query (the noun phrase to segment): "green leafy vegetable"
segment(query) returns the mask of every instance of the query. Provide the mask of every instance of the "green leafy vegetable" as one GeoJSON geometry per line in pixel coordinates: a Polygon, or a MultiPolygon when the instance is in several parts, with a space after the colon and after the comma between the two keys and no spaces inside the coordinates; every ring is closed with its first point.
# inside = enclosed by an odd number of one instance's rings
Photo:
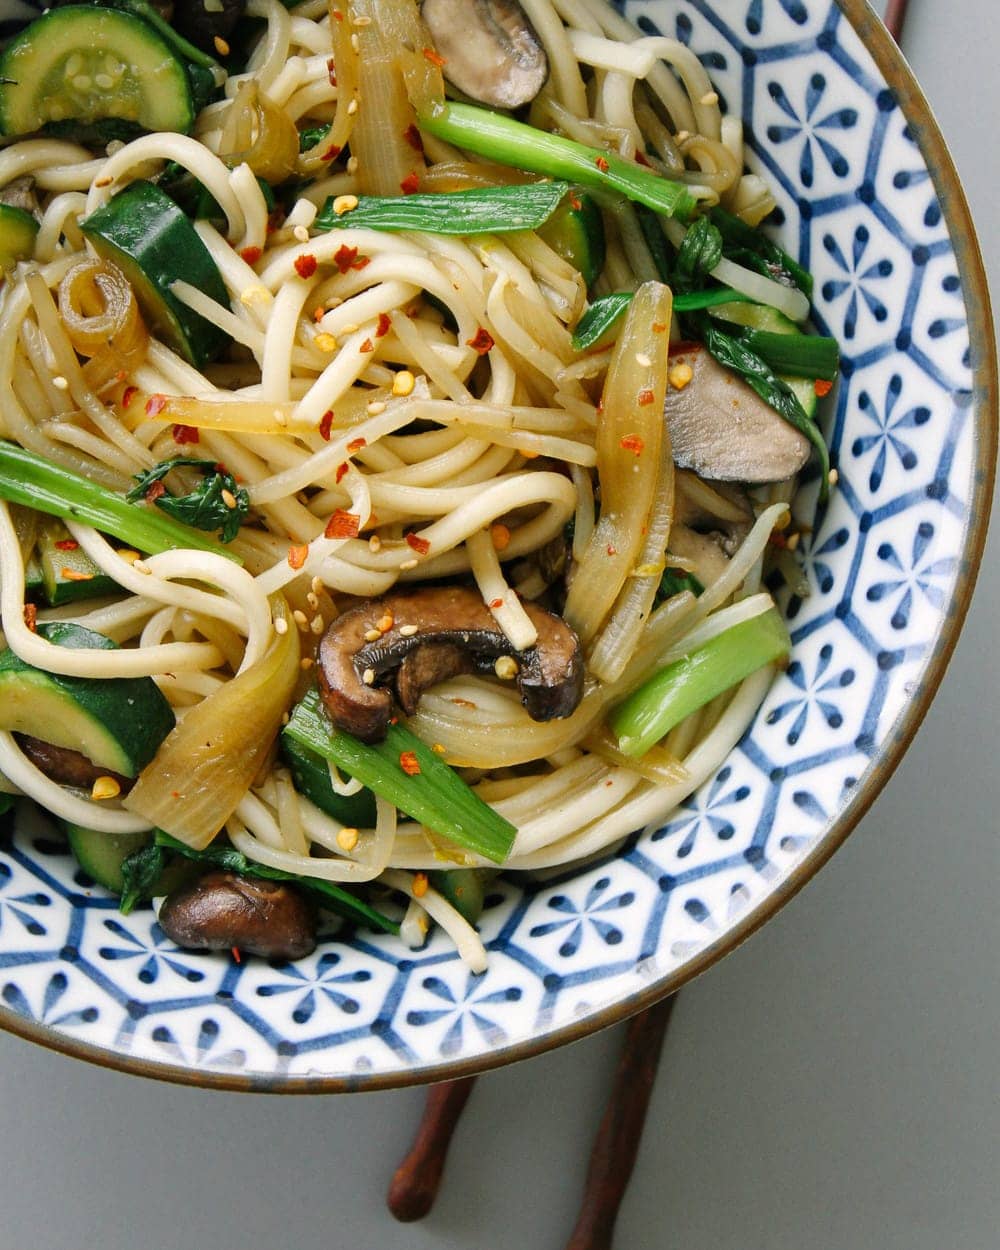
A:
{"type": "Polygon", "coordinates": [[[694,574],[682,569],[669,567],[664,570],[656,596],[656,603],[662,602],[683,591],[689,591],[697,597],[703,593],[704,587],[694,574]]]}
{"type": "Polygon", "coordinates": [[[570,188],[566,182],[555,181],[509,186],[500,186],[434,194],[416,194],[392,197],[361,196],[356,208],[338,215],[333,208],[333,198],[329,199],[314,221],[315,228],[321,230],[351,227],[361,227],[384,231],[417,231],[434,234],[465,235],[533,230],[544,224],[555,211],[570,188]]]}
{"type": "Polygon", "coordinates": [[[616,192],[667,216],[687,220],[695,210],[696,200],[687,187],[615,154],[540,130],[504,115],[471,105],[450,102],[418,117],[420,127],[440,139],[503,164],[575,183],[590,190],[616,192]]]}
{"type": "Polygon", "coordinates": [[[748,329],[735,335],[778,373],[811,379],[836,380],[839,369],[839,348],[836,340],[829,336],[775,332],[766,330],[748,329]]]}
{"type": "Polygon", "coordinates": [[[152,897],[153,887],[161,877],[167,861],[167,854],[163,847],[152,843],[127,856],[122,862],[121,867],[123,886],[119,904],[120,913],[129,915],[139,903],[152,897]]]}
{"type": "Polygon", "coordinates": [[[158,828],[151,850],[158,850],[162,853],[171,852],[203,864],[239,875],[274,880],[291,881],[320,896],[323,905],[348,919],[385,932],[398,934],[399,928],[396,923],[347,889],[324,879],[295,874],[252,861],[228,843],[214,843],[201,850],[193,849],[158,828]]]}
{"type": "Polygon", "coordinates": [[[433,750],[400,724],[390,725],[384,742],[370,746],[333,726],[314,686],[295,708],[284,734],[326,758],[404,812],[457,845],[500,864],[509,855],[517,829],[482,801],[433,750]]]}
{"type": "Polygon", "coordinates": [[[701,216],[689,227],[678,251],[674,268],[673,285],[675,292],[689,289],[707,276],[721,260],[723,252],[722,234],[707,216],[701,216]]]}
{"type": "Polygon", "coordinates": [[[242,561],[194,529],[153,510],[130,503],[127,499],[11,442],[0,440],[0,498],[64,519],[82,522],[115,537],[146,555],[179,548],[187,548],[224,554],[238,564],[242,561]]]}
{"type": "Polygon", "coordinates": [[[219,531],[222,542],[231,542],[237,535],[250,507],[249,494],[228,471],[214,461],[191,457],[174,457],[134,476],[137,484],[125,497],[131,503],[150,497],[158,508],[195,529],[212,532],[219,531]],[[189,466],[202,469],[206,474],[197,488],[187,495],[175,496],[153,490],[166,475],[179,466],[189,466]]]}
{"type": "MultiPolygon", "coordinates": [[[[587,350],[597,345],[622,318],[632,299],[632,292],[615,292],[593,300],[573,331],[572,342],[575,351],[587,350]]],[[[752,302],[748,297],[727,287],[720,287],[691,291],[675,295],[673,307],[675,313],[698,311],[720,305],[752,302]]]]}

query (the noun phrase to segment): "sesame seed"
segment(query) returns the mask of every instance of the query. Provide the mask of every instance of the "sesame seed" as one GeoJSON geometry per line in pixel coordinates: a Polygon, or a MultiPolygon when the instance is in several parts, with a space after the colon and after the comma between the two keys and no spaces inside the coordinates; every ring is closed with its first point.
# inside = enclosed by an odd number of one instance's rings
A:
{"type": "Polygon", "coordinates": [[[346,194],[335,197],[333,204],[333,209],[336,215],[340,216],[347,212],[354,210],[358,207],[358,197],[352,194],[346,194]]]}
{"type": "Polygon", "coordinates": [[[382,544],[380,537],[376,534],[372,534],[369,538],[368,542],[369,548],[372,553],[377,553],[381,550],[382,544]]]}
{"type": "Polygon", "coordinates": [[[381,631],[375,627],[366,631],[364,635],[365,642],[371,642],[378,641],[381,637],[381,631]]]}
{"type": "Polygon", "coordinates": [[[498,678],[502,680],[511,680],[516,677],[519,671],[519,666],[516,660],[510,656],[501,656],[494,662],[494,671],[498,678]]]}
{"type": "Polygon", "coordinates": [[[349,102],[347,109],[347,114],[350,116],[356,115],[359,108],[359,102],[356,97],[349,102]]]}
{"type": "Polygon", "coordinates": [[[288,621],[283,617],[273,620],[273,626],[276,633],[280,636],[286,635],[288,631],[288,621]]]}
{"type": "Polygon", "coordinates": [[[359,832],[357,828],[349,827],[344,827],[338,833],[336,839],[337,843],[344,851],[349,852],[355,849],[359,839],[359,832]]]}
{"type": "Polygon", "coordinates": [[[718,94],[714,91],[709,91],[701,97],[700,102],[702,105],[709,106],[717,104],[719,99],[718,94]]]}
{"type": "Polygon", "coordinates": [[[227,508],[234,509],[237,507],[237,501],[232,492],[225,488],[223,488],[219,495],[227,508]]]}
{"type": "Polygon", "coordinates": [[[356,15],[352,17],[352,24],[356,27],[362,28],[371,25],[372,21],[371,17],[367,15],[356,15]]]}
{"type": "Polygon", "coordinates": [[[305,613],[298,609],[293,610],[293,619],[300,630],[305,630],[308,626],[308,621],[305,613]]]}
{"type": "Polygon", "coordinates": [[[96,801],[112,799],[118,797],[121,791],[120,785],[114,778],[105,775],[95,779],[91,791],[91,798],[96,801]]]}
{"type": "Polygon", "coordinates": [[[312,592],[317,595],[321,594],[325,588],[321,577],[317,576],[312,577],[311,586],[312,592]]]}
{"type": "Polygon", "coordinates": [[[323,633],[325,626],[325,621],[322,614],[317,613],[310,623],[310,629],[314,636],[318,636],[323,633]]]}
{"type": "Polygon", "coordinates": [[[319,604],[319,600],[317,594],[311,591],[307,593],[306,600],[309,607],[315,611],[318,610],[319,604]]]}
{"type": "Polygon", "coordinates": [[[314,664],[313,658],[308,656],[302,658],[300,661],[300,669],[307,672],[314,664]]]}
{"type": "Polygon", "coordinates": [[[408,571],[417,567],[419,563],[417,559],[408,559],[400,564],[399,567],[400,571],[408,571]]]}
{"type": "Polygon", "coordinates": [[[362,679],[363,683],[367,685],[371,685],[374,683],[376,675],[374,669],[368,668],[363,672],[362,679]]]}
{"type": "Polygon", "coordinates": [[[838,469],[834,468],[830,470],[827,478],[829,485],[833,486],[837,484],[839,480],[839,474],[838,469]]]}
{"type": "Polygon", "coordinates": [[[651,365],[651,359],[647,354],[638,352],[635,355],[636,362],[643,368],[649,368],[651,365]]]}
{"type": "Polygon", "coordinates": [[[307,242],[310,237],[309,231],[307,227],[300,224],[293,227],[293,235],[296,240],[300,242],[307,242]]]}
{"type": "Polygon", "coordinates": [[[346,172],[351,175],[353,175],[357,173],[359,166],[358,158],[355,156],[351,156],[346,163],[346,172]]]}
{"type": "Polygon", "coordinates": [[[372,416],[379,415],[386,410],[386,404],[381,401],[373,401],[367,404],[366,409],[367,413],[372,416]]]}
{"type": "Polygon", "coordinates": [[[793,532],[788,538],[786,544],[787,550],[792,551],[796,550],[799,544],[802,535],[798,532],[793,532]]]}
{"type": "Polygon", "coordinates": [[[394,396],[403,397],[410,395],[413,391],[415,386],[415,379],[413,374],[408,370],[401,370],[395,374],[392,386],[392,393],[394,396]]]}
{"type": "Polygon", "coordinates": [[[415,635],[419,632],[419,627],[414,624],[407,624],[399,627],[399,632],[402,637],[411,637],[415,635]]]}
{"type": "Polygon", "coordinates": [[[358,37],[356,33],[352,33],[350,41],[351,41],[352,50],[356,53],[358,52],[360,46],[358,37]]]}
{"type": "Polygon", "coordinates": [[[52,383],[58,390],[65,391],[69,390],[69,382],[63,375],[55,375],[52,379],[52,383]]]}

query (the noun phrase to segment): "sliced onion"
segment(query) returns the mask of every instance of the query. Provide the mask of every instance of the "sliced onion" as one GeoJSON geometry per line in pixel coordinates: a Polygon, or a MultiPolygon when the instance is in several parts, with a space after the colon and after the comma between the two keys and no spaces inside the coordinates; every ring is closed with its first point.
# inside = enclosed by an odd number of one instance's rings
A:
{"type": "Polygon", "coordinates": [[[230,106],[220,145],[219,155],[232,167],[245,163],[253,170],[254,174],[270,183],[282,183],[296,170],[299,150],[298,130],[284,109],[279,108],[260,92],[255,80],[249,79],[242,82],[230,106]]]}
{"type": "Polygon", "coordinates": [[[126,807],[195,849],[203,849],[220,831],[250,787],[274,743],[300,674],[299,634],[284,598],[274,597],[274,622],[285,621],[285,633],[276,635],[265,656],[191,709],[167,738],[125,801],[126,807]]]}
{"type": "Polygon", "coordinates": [[[58,292],[58,306],[63,325],[73,347],[81,356],[90,357],[95,368],[89,369],[87,379],[93,386],[99,379],[93,376],[94,372],[109,377],[122,368],[129,372],[146,358],[148,334],[131,287],[123,273],[110,262],[87,257],[72,266],[62,279],[58,292]]]}

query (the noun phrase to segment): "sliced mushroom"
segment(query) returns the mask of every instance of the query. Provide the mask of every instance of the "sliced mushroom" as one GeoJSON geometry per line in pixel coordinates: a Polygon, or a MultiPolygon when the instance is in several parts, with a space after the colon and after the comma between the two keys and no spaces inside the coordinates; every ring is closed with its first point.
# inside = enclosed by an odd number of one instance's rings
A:
{"type": "Polygon", "coordinates": [[[309,955],[316,947],[315,919],[312,907],[286,883],[241,876],[231,872],[213,871],[167,897],[159,912],[158,923],[170,939],[183,948],[205,950],[238,950],[265,957],[293,960],[309,955]]]}
{"type": "Polygon", "coordinates": [[[29,735],[16,735],[20,748],[32,763],[51,780],[59,784],[73,787],[90,789],[100,777],[110,777],[118,783],[121,793],[126,794],[135,783],[135,779],[126,777],[94,764],[87,756],[73,749],[60,747],[29,735]]]}
{"type": "Polygon", "coordinates": [[[523,605],[538,634],[536,645],[522,652],[514,649],[475,590],[448,585],[395,594],[370,601],[341,615],[329,628],[320,645],[318,657],[320,690],[334,723],[366,742],[383,740],[392,712],[392,691],[377,681],[396,670],[396,694],[405,711],[413,711],[424,689],[459,671],[490,670],[501,655],[515,658],[518,668],[516,679],[522,702],[533,719],[541,721],[569,716],[579,703],[583,682],[583,664],[577,636],[561,618],[527,601],[523,605]]]}
{"type": "Polygon", "coordinates": [[[753,391],[747,384],[719,364],[705,349],[697,345],[671,355],[671,365],[689,364],[694,376],[682,389],[669,389],[664,407],[676,463],[710,479],[756,483],[779,481],[793,476],[805,465],[810,453],[810,442],[753,391]]]}
{"type": "Polygon", "coordinates": [[[0,190],[0,204],[20,209],[32,214],[38,213],[38,202],[34,189],[34,178],[26,175],[13,180],[0,190]]]}
{"type": "Polygon", "coordinates": [[[548,61],[541,42],[517,0],[423,0],[422,15],[438,52],[444,60],[443,72],[448,81],[472,99],[496,108],[515,109],[533,100],[548,76],[548,61]]]}

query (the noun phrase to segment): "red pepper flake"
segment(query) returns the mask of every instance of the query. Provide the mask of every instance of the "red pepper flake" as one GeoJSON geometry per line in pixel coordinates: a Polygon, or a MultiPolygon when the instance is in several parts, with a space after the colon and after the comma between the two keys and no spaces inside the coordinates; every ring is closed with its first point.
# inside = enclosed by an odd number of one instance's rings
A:
{"type": "Polygon", "coordinates": [[[333,9],[332,12],[333,19],[339,22],[343,22],[344,18],[343,12],[338,9],[333,9]]]}
{"type": "Polygon", "coordinates": [[[119,382],[124,381],[127,375],[124,369],[118,369],[115,374],[115,379],[119,382]]]}
{"type": "Polygon", "coordinates": [[[37,605],[30,603],[25,603],[23,609],[23,617],[26,628],[33,633],[37,633],[37,605]]]}
{"type": "Polygon", "coordinates": [[[426,555],[429,551],[431,545],[429,541],[412,532],[407,532],[404,537],[407,544],[414,551],[421,555],[426,555]]]}
{"type": "Polygon", "coordinates": [[[606,550],[608,557],[613,556],[617,554],[617,548],[611,544],[607,544],[606,550]]]}
{"type": "Polygon", "coordinates": [[[153,394],[147,400],[145,407],[145,411],[147,415],[152,416],[158,415],[166,406],[167,401],[165,396],[161,394],[153,394]]]}
{"type": "Polygon", "coordinates": [[[289,548],[287,559],[289,566],[294,570],[300,570],[304,565],[308,555],[309,548],[305,543],[300,545],[294,545],[289,548]]]}
{"type": "Polygon", "coordinates": [[[360,528],[360,516],[340,509],[336,509],[330,517],[324,531],[325,538],[356,538],[360,528]]]}
{"type": "Polygon", "coordinates": [[[399,759],[400,766],[404,773],[409,776],[419,775],[421,771],[420,765],[414,752],[412,751],[405,751],[400,754],[399,759]]]}
{"type": "Polygon", "coordinates": [[[653,332],[659,334],[664,333],[668,328],[666,323],[654,322],[651,327],[653,332]]]}
{"type": "Polygon", "coordinates": [[[370,353],[375,349],[371,338],[366,338],[361,344],[359,348],[359,353],[364,354],[370,353]]]}
{"type": "Polygon", "coordinates": [[[654,402],[654,394],[652,390],[645,387],[644,389],[640,390],[637,396],[637,401],[639,406],[647,406],[654,402]]]}
{"type": "Polygon", "coordinates": [[[152,483],[146,492],[144,497],[147,502],[151,504],[166,493],[166,489],[162,481],[157,481],[152,483]]]}
{"type": "Polygon", "coordinates": [[[126,387],[122,395],[121,403],[122,409],[129,407],[138,393],[138,388],[133,385],[126,387]]]}
{"type": "Polygon", "coordinates": [[[241,954],[239,948],[234,945],[231,949],[231,953],[234,960],[237,964],[241,963],[241,954]]]}
{"type": "Polygon", "coordinates": [[[310,278],[315,274],[317,267],[317,261],[315,256],[307,253],[297,257],[294,262],[294,267],[299,276],[304,279],[310,278]]]}
{"type": "Polygon", "coordinates": [[[817,379],[814,383],[814,390],[817,397],[821,398],[826,396],[831,391],[833,384],[831,381],[817,379]]]}
{"type": "Polygon", "coordinates": [[[433,65],[439,68],[443,67],[447,63],[446,58],[442,57],[434,48],[425,47],[422,51],[425,58],[433,65]]]}
{"type": "Polygon", "coordinates": [[[319,426],[319,432],[324,441],[329,441],[331,437],[332,425],[334,414],[333,410],[327,410],[322,417],[319,426]]]}
{"type": "Polygon", "coordinates": [[[197,444],[200,440],[200,434],[198,428],[189,425],[181,424],[174,424],[172,430],[173,441],[179,445],[190,444],[197,444]]]}
{"type": "Polygon", "coordinates": [[[600,172],[605,173],[609,172],[609,162],[602,156],[598,156],[595,161],[595,164],[600,172]]]}
{"type": "Polygon", "coordinates": [[[62,551],[74,551],[79,549],[79,544],[76,540],[70,539],[63,540],[59,540],[54,543],[55,549],[62,551]]]}
{"type": "Polygon", "coordinates": [[[340,145],[332,144],[322,153],[321,158],[324,162],[331,162],[335,160],[340,156],[342,149],[340,145]]]}
{"type": "Polygon", "coordinates": [[[252,265],[256,263],[260,258],[262,254],[262,248],[255,246],[247,246],[240,250],[239,255],[247,264],[252,265]]]}
{"type": "Polygon", "coordinates": [[[635,161],[639,164],[648,168],[651,167],[651,163],[644,153],[640,150],[637,150],[635,156],[635,161]]]}
{"type": "Polygon", "coordinates": [[[572,210],[575,211],[580,211],[582,208],[582,202],[575,194],[570,193],[568,197],[568,201],[572,210]]]}
{"type": "Polygon", "coordinates": [[[379,314],[375,334],[376,338],[384,337],[389,331],[391,327],[391,318],[384,312],[379,314]]]}
{"type": "Polygon", "coordinates": [[[330,84],[335,87],[337,86],[337,79],[335,61],[331,56],[326,63],[328,72],[328,76],[330,84]]]}
{"type": "Polygon", "coordinates": [[[488,607],[492,610],[496,610],[503,606],[503,602],[502,598],[497,598],[490,601],[488,607]]]}
{"type": "Polygon", "coordinates": [[[422,154],[424,151],[424,147],[420,133],[418,128],[415,124],[411,123],[404,132],[404,138],[409,145],[416,151],[422,154]]]}
{"type": "Polygon", "coordinates": [[[774,530],[769,536],[768,541],[769,545],[782,550],[787,548],[788,544],[786,535],[782,531],[774,530]]]}
{"type": "Polygon", "coordinates": [[[401,191],[405,195],[410,195],[416,193],[419,188],[419,175],[415,172],[411,172],[399,183],[401,191]]]}
{"type": "Polygon", "coordinates": [[[358,257],[358,248],[342,245],[334,255],[333,260],[341,274],[346,274],[350,269],[359,270],[365,267],[369,262],[369,257],[358,257]]]}
{"type": "Polygon", "coordinates": [[[495,344],[494,340],[490,334],[485,328],[480,326],[473,338],[466,340],[467,345],[473,348],[476,353],[482,356],[488,354],[495,344]]]}
{"type": "Polygon", "coordinates": [[[348,443],[346,449],[349,454],[353,454],[367,445],[367,440],[363,437],[359,437],[348,443]]]}
{"type": "Polygon", "coordinates": [[[267,220],[266,233],[270,234],[281,228],[284,223],[285,217],[284,209],[276,208],[269,213],[267,220]]]}
{"type": "MultiPolygon", "coordinates": [[[[637,457],[641,455],[644,450],[644,441],[640,435],[636,434],[629,434],[622,437],[620,441],[621,449],[631,452],[637,457]]],[[[640,397],[640,402],[651,402],[649,401],[643,401],[640,397]]],[[[649,392],[651,401],[652,396],[652,392],[649,392]]]]}
{"type": "Polygon", "coordinates": [[[345,462],[337,467],[335,478],[336,483],[339,484],[348,471],[350,466],[345,462]]]}

